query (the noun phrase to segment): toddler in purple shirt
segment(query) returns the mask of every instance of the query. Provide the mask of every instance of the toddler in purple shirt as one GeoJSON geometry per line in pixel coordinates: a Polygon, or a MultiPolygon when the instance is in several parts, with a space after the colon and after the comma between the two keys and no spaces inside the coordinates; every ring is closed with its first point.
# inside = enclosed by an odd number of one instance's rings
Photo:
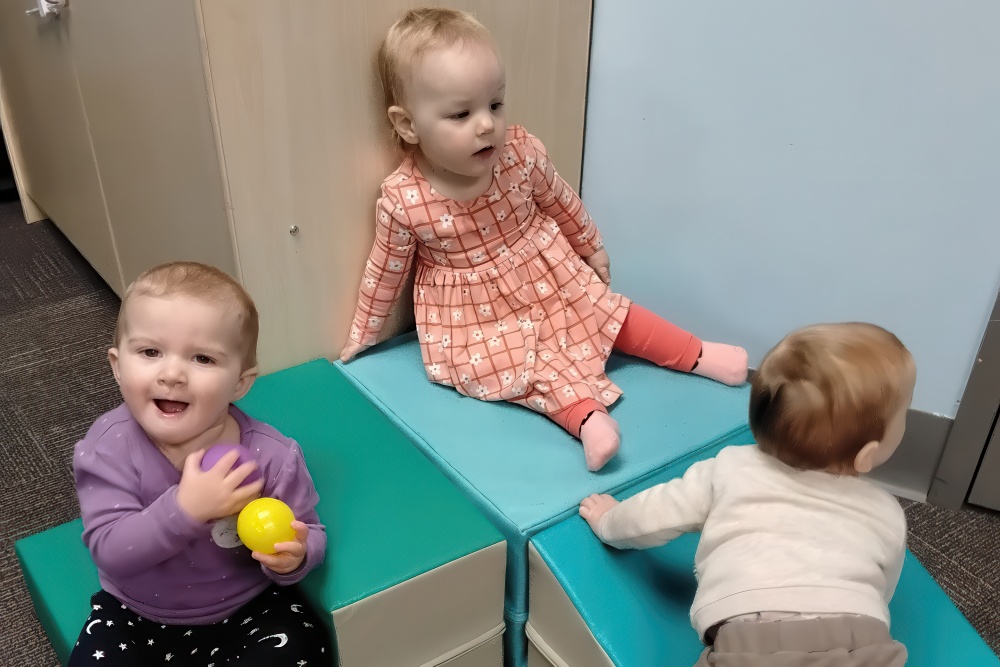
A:
{"type": "Polygon", "coordinates": [[[109,360],[125,403],[99,418],[75,448],[73,465],[84,528],[83,538],[98,569],[102,590],[92,596],[92,612],[70,657],[69,665],[256,665],[300,667],[333,664],[333,652],[327,628],[294,585],[323,561],[327,536],[315,508],[319,499],[298,444],[231,404],[247,394],[257,375],[256,346],[259,320],[252,299],[234,279],[214,268],[189,261],[156,266],[142,274],[125,292],[109,360]],[[288,503],[294,514],[295,540],[275,544],[275,554],[252,552],[239,541],[232,519],[247,503],[263,495],[288,503]],[[200,465],[206,449],[218,443],[242,443],[257,460],[234,466],[239,453],[231,451],[205,472],[200,465]],[[256,468],[261,479],[242,484],[256,468]]]}

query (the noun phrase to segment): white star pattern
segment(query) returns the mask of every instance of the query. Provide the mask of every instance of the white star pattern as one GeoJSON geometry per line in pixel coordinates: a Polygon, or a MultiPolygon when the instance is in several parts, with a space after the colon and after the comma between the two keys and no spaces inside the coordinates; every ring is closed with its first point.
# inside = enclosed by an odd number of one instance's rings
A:
{"type": "Polygon", "coordinates": [[[125,650],[128,648],[126,644],[122,643],[119,645],[120,650],[124,651],[125,650]]]}
{"type": "Polygon", "coordinates": [[[99,660],[105,657],[103,651],[97,650],[92,656],[96,659],[94,660],[99,660]]]}

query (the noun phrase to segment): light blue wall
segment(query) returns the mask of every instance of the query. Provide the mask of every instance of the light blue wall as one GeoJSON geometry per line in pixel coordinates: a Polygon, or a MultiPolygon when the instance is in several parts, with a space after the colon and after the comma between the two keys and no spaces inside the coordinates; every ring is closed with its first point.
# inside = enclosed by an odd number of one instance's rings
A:
{"type": "Polygon", "coordinates": [[[596,0],[582,191],[584,201],[601,228],[612,258],[613,288],[707,339],[738,343],[749,349],[752,365],[790,329],[813,322],[855,320],[874,321],[895,332],[915,355],[919,374],[913,408],[953,418],[1000,285],[1000,6],[994,0],[683,0],[596,0]]]}

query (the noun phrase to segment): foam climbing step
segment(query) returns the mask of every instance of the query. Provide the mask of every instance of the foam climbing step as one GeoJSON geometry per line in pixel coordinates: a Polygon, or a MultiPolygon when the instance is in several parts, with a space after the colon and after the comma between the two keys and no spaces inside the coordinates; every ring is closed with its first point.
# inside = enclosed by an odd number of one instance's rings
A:
{"type": "Polygon", "coordinates": [[[527,538],[574,514],[580,500],[593,492],[616,492],[656,476],[685,461],[714,453],[722,446],[751,442],[747,421],[748,385],[732,388],[695,376],[669,371],[640,360],[613,354],[607,366],[609,377],[624,390],[624,396],[611,410],[621,427],[622,441],[621,453],[598,473],[587,472],[580,443],[542,416],[513,404],[481,402],[427,381],[416,336],[410,333],[382,344],[347,364],[334,364],[366,395],[492,520],[508,541],[506,608],[508,664],[524,665],[528,651],[523,629],[527,616],[527,538]]]}
{"type": "MultiPolygon", "coordinates": [[[[456,667],[502,664],[503,605],[506,546],[501,534],[454,485],[420,454],[400,431],[324,359],[261,377],[239,407],[299,442],[320,496],[318,511],[330,535],[325,562],[304,580],[303,589],[316,608],[327,612],[335,629],[340,660],[344,666],[446,665],[456,667]]],[[[24,539],[15,545],[38,616],[60,659],[65,662],[89,610],[89,597],[98,587],[96,571],[81,540],[82,526],[79,519],[24,539]]]]}
{"type": "MultiPolygon", "coordinates": [[[[698,534],[687,534],[661,547],[647,550],[617,550],[600,542],[581,518],[575,515],[532,537],[528,556],[531,581],[529,620],[526,627],[529,667],[645,667],[651,664],[666,667],[691,667],[704,649],[689,621],[689,609],[697,586],[692,569],[698,534]]],[[[902,575],[890,605],[893,636],[908,647],[908,667],[939,667],[946,664],[967,667],[998,667],[1000,661],[914,556],[907,553],[902,575]]],[[[667,478],[618,494],[624,498],[667,478]]]]}

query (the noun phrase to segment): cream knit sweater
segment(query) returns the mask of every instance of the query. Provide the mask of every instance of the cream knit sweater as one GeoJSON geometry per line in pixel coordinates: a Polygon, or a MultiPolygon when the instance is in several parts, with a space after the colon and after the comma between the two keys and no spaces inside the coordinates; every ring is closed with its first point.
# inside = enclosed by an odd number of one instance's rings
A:
{"type": "Polygon", "coordinates": [[[600,518],[598,537],[616,548],[647,548],[664,544],[685,532],[702,531],[694,563],[699,586],[689,615],[700,637],[714,624],[737,615],[767,611],[862,614],[890,623],[887,604],[897,584],[905,555],[906,525],[903,511],[894,497],[863,478],[794,469],[761,452],[755,445],[724,448],[715,458],[697,462],[680,478],[652,487],[627,499],[600,518]]]}

